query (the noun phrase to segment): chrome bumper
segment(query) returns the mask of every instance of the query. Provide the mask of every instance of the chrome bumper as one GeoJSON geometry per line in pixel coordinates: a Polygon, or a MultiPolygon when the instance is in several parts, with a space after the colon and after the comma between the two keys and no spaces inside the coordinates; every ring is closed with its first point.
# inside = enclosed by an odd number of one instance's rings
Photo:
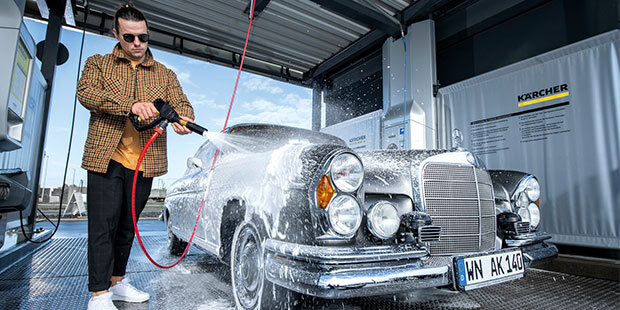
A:
{"type": "Polygon", "coordinates": [[[507,246],[512,247],[523,246],[541,242],[553,238],[550,234],[542,232],[538,232],[534,233],[531,233],[515,236],[510,239],[505,240],[507,246]]]}
{"type": "Polygon", "coordinates": [[[451,283],[451,272],[449,264],[433,264],[431,260],[423,261],[429,255],[427,251],[411,245],[385,246],[376,246],[363,248],[310,246],[294,244],[270,239],[265,242],[265,273],[268,280],[285,288],[305,294],[325,298],[346,298],[387,294],[421,288],[446,286],[451,283]]]}
{"type": "Polygon", "coordinates": [[[551,235],[543,232],[538,232],[519,236],[510,239],[506,239],[505,242],[508,247],[521,247],[523,254],[525,263],[527,267],[531,267],[542,264],[558,256],[558,250],[555,245],[544,242],[546,240],[551,239],[551,235]]]}

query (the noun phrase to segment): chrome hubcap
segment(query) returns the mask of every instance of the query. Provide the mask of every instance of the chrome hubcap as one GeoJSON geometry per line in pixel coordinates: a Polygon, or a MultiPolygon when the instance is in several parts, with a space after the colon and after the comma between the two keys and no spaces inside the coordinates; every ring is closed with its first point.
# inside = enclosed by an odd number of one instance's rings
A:
{"type": "Polygon", "coordinates": [[[243,308],[254,308],[258,301],[262,285],[262,279],[260,250],[256,236],[251,230],[246,228],[239,235],[239,240],[235,249],[235,259],[234,263],[233,274],[237,296],[243,308]]]}

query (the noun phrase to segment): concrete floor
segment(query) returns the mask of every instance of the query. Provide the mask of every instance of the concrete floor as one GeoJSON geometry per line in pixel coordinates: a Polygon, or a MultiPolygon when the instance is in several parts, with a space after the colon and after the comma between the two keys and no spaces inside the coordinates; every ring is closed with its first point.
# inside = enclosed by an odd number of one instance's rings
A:
{"type": "MultiPolygon", "coordinates": [[[[439,290],[427,290],[387,296],[341,300],[329,300],[307,297],[300,304],[303,309],[543,309],[618,309],[620,305],[620,284],[615,281],[608,281],[534,269],[529,269],[524,279],[462,293],[439,290]]],[[[86,232],[87,222],[63,222],[58,232],[51,241],[26,254],[0,271],[0,309],[86,309],[89,293],[87,289],[86,232]]],[[[135,285],[149,292],[152,298],[149,302],[140,304],[116,303],[118,309],[200,309],[211,310],[234,309],[228,267],[219,263],[196,248],[192,248],[188,256],[178,265],[170,269],[162,270],[150,264],[135,241],[126,273],[135,285]]],[[[140,222],[139,229],[149,253],[160,263],[169,264],[176,260],[165,250],[165,227],[161,221],[144,220],[140,222]]]]}

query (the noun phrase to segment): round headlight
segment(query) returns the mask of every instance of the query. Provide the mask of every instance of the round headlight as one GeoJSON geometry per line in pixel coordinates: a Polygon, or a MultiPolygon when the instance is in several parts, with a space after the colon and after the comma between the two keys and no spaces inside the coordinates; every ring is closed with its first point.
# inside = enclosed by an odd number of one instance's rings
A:
{"type": "Polygon", "coordinates": [[[540,196],[540,187],[538,182],[535,178],[531,177],[527,182],[525,192],[530,200],[530,201],[535,202],[540,196]]]}
{"type": "Polygon", "coordinates": [[[530,213],[527,207],[524,207],[519,209],[518,213],[521,217],[523,222],[530,222],[531,224],[530,213]]]}
{"type": "Polygon", "coordinates": [[[331,177],[336,187],[342,191],[348,192],[352,192],[358,189],[363,180],[364,173],[362,163],[354,154],[344,153],[335,157],[331,164],[331,177]]]}
{"type": "Polygon", "coordinates": [[[337,196],[329,205],[328,210],[329,220],[332,227],[336,233],[345,236],[350,236],[354,234],[360,226],[362,216],[360,207],[357,201],[353,197],[346,195],[337,196]]]}
{"type": "Polygon", "coordinates": [[[519,209],[523,208],[527,208],[530,202],[527,196],[524,192],[521,192],[518,197],[516,203],[516,207],[519,209]]]}
{"type": "Polygon", "coordinates": [[[380,202],[373,206],[372,206],[368,215],[368,226],[370,231],[376,236],[381,239],[387,239],[393,236],[397,232],[400,225],[400,218],[396,208],[391,203],[385,202],[380,202]]]}
{"type": "Polygon", "coordinates": [[[533,203],[532,203],[527,207],[530,218],[530,226],[534,228],[535,228],[539,225],[540,221],[540,213],[539,209],[537,205],[533,203]]]}

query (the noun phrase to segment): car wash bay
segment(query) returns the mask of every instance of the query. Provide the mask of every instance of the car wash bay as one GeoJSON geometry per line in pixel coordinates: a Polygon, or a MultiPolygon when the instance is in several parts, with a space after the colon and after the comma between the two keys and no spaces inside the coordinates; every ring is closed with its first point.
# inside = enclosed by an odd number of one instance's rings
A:
{"type": "MultiPolygon", "coordinates": [[[[557,78],[556,74],[537,74],[531,79],[516,77],[521,81],[548,80],[534,88],[521,83],[491,87],[492,97],[474,86],[491,80],[501,84],[503,78],[533,65],[546,65],[571,52],[579,53],[598,46],[600,35],[617,41],[620,12],[616,1],[531,0],[527,1],[463,0],[375,1],[382,9],[405,25],[408,54],[403,54],[399,25],[365,1],[341,0],[261,0],[256,2],[255,21],[244,70],[313,89],[312,128],[339,135],[346,141],[382,149],[396,147],[429,149],[451,147],[450,130],[456,126],[465,131],[465,146],[481,154],[492,169],[524,169],[543,177],[543,224],[560,249],[560,257],[542,269],[528,269],[523,279],[458,294],[450,291],[424,290],[405,294],[333,301],[306,297],[300,306],[312,309],[517,309],[617,308],[620,289],[618,230],[610,229],[617,220],[618,212],[605,216],[618,203],[617,157],[611,159],[611,164],[593,160],[583,167],[580,157],[571,166],[598,173],[556,175],[552,167],[533,152],[523,155],[519,147],[509,144],[519,126],[515,120],[527,117],[533,122],[544,116],[516,112],[520,102],[532,104],[530,95],[566,85],[571,95],[545,105],[555,109],[566,109],[569,113],[551,115],[563,120],[558,130],[548,135],[545,142],[529,141],[518,146],[549,142],[536,150],[550,154],[556,140],[589,137],[595,134],[566,121],[563,115],[582,114],[575,111],[585,101],[579,84],[557,78]],[[468,145],[479,128],[506,119],[507,145],[468,145]],[[361,138],[333,128],[372,114],[381,119],[361,138]],[[490,109],[503,101],[514,103],[514,107],[490,109]],[[469,91],[482,97],[470,96],[463,105],[460,90],[467,96],[469,91]],[[503,157],[502,150],[512,148],[511,154],[503,157]],[[577,181],[565,185],[557,179],[577,181]],[[583,192],[596,194],[574,196],[583,192]],[[580,131],[581,136],[568,136],[580,131]]],[[[21,243],[0,258],[0,306],[4,309],[84,309],[88,300],[85,222],[63,222],[57,236],[42,245],[21,243]]],[[[175,0],[171,1],[134,1],[150,19],[151,46],[238,69],[248,20],[249,0],[203,2],[175,0]]],[[[151,265],[135,242],[127,272],[138,287],[146,288],[152,297],[149,303],[135,305],[116,303],[120,309],[234,309],[229,268],[194,247],[180,265],[166,271],[151,265]]],[[[80,0],[71,2],[77,29],[110,36],[114,11],[118,3],[100,0],[90,1],[87,9],[80,0]]],[[[158,261],[168,265],[177,259],[167,254],[165,224],[147,219],[139,224],[146,246],[158,261]]],[[[599,152],[585,157],[604,158],[615,148],[607,142],[619,124],[613,123],[601,145],[589,149],[599,152]]],[[[36,208],[31,205],[22,205],[27,229],[44,228],[43,239],[51,227],[33,221],[36,208]]],[[[36,1],[16,1],[24,16],[45,20],[36,1]]],[[[11,234],[20,229],[17,211],[1,213],[0,221],[11,234]]],[[[613,113],[589,114],[595,121],[613,117],[613,113]]],[[[43,61],[44,75],[53,77],[53,65],[43,61]]],[[[31,164],[33,172],[40,170],[41,161],[31,164]]],[[[58,26],[63,21],[57,17],[49,23],[58,26]]],[[[39,182],[36,172],[30,186],[39,182]]],[[[45,58],[54,58],[48,48],[45,58]]],[[[29,192],[38,192],[36,185],[29,192]]]]}
{"type": "MultiPolygon", "coordinates": [[[[529,269],[523,279],[460,294],[450,291],[426,290],[399,295],[338,300],[329,300],[306,297],[301,304],[302,309],[556,309],[613,309],[617,304],[617,296],[620,286],[617,282],[572,275],[538,269],[529,269]]],[[[85,285],[87,278],[85,222],[66,222],[53,240],[46,244],[21,255],[21,259],[6,267],[0,274],[0,308],[5,309],[86,309],[89,293],[85,285]]],[[[128,265],[127,274],[138,287],[145,288],[151,295],[150,302],[141,304],[115,303],[119,309],[212,309],[217,310],[234,309],[228,266],[192,247],[189,254],[180,264],[168,270],[163,270],[151,265],[135,243],[128,265]]],[[[144,220],[139,225],[146,247],[159,262],[170,264],[177,258],[169,255],[164,245],[166,241],[165,225],[159,220],[144,220]]]]}

